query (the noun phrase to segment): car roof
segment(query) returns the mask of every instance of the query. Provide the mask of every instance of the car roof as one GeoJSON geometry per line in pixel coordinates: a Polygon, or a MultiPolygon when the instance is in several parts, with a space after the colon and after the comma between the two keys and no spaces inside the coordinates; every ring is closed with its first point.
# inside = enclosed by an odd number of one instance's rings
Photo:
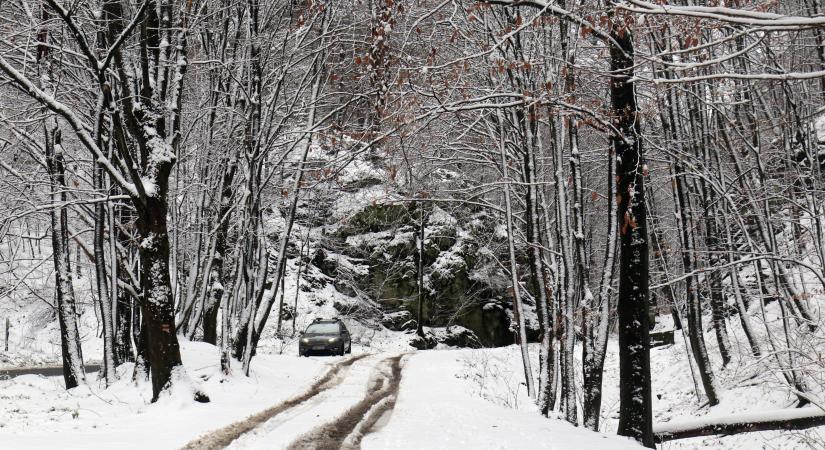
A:
{"type": "Polygon", "coordinates": [[[322,319],[318,318],[314,320],[313,323],[332,323],[341,322],[341,320],[337,318],[329,319],[322,319]]]}

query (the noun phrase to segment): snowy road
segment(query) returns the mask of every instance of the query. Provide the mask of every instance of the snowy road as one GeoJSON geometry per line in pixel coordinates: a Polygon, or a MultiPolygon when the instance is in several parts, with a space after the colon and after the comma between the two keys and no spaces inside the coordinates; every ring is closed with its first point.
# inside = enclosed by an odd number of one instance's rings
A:
{"type": "MultiPolygon", "coordinates": [[[[478,397],[466,388],[467,360],[485,356],[486,352],[466,350],[359,355],[337,362],[316,382],[301,394],[230,426],[207,434],[189,444],[185,449],[220,449],[247,450],[270,449],[309,450],[362,449],[369,450],[438,448],[443,449],[537,449],[556,450],[609,448],[619,450],[640,448],[635,442],[622,438],[590,432],[557,420],[550,420],[535,413],[532,402],[524,397],[525,409],[503,407],[478,397]]],[[[489,379],[488,384],[513,381],[512,376],[505,379],[489,379]]]]}
{"type": "Polygon", "coordinates": [[[241,421],[201,437],[187,445],[185,449],[270,449],[274,448],[321,449],[358,448],[363,435],[380,426],[393,406],[400,384],[402,355],[359,355],[344,360],[332,366],[323,377],[301,394],[241,421]]]}

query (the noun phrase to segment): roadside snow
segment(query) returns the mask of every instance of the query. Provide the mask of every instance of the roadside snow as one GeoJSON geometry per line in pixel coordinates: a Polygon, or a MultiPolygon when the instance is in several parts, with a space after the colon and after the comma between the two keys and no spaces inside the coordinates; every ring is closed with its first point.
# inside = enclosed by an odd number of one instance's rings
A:
{"type": "Polygon", "coordinates": [[[816,407],[805,407],[803,408],[787,409],[736,414],[720,418],[702,418],[690,420],[683,420],[658,424],[654,428],[654,433],[676,433],[687,430],[698,428],[710,427],[716,425],[733,425],[743,423],[760,423],[764,422],[814,418],[823,416],[823,411],[816,407]]]}
{"type": "Polygon", "coordinates": [[[90,448],[111,449],[175,449],[206,432],[231,423],[279,402],[304,389],[337,358],[301,358],[294,356],[261,354],[255,357],[250,379],[234,372],[227,380],[223,380],[218,366],[219,354],[217,347],[202,343],[182,341],[182,355],[187,372],[211,398],[211,403],[202,404],[174,395],[164,397],[151,405],[151,385],[145,382],[135,385],[131,380],[132,365],[124,365],[119,368],[120,381],[107,390],[94,384],[66,391],[60,377],[47,377],[28,375],[0,382],[0,449],[86,449],[90,448]]]}
{"type": "MultiPolygon", "coordinates": [[[[450,350],[418,352],[409,357],[404,365],[400,391],[395,408],[385,426],[376,432],[366,436],[362,442],[362,449],[616,449],[640,449],[639,445],[627,439],[592,432],[572,426],[560,420],[550,420],[538,414],[523,389],[517,391],[522,409],[508,408],[483,399],[477,395],[475,381],[467,377],[469,363],[483,353],[498,352],[502,349],[487,350],[450,350]]],[[[490,384],[498,381],[491,377],[490,384]]]]}

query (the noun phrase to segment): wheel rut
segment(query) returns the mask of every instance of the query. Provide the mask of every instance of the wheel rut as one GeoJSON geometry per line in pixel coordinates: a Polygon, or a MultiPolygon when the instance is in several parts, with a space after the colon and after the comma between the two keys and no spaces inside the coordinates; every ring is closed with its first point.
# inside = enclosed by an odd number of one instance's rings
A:
{"type": "Polygon", "coordinates": [[[223,449],[230,445],[233,441],[273,418],[311,399],[341,383],[347,370],[356,362],[370,355],[364,354],[351,357],[334,365],[327,370],[323,376],[302,393],[285,401],[239,421],[204,435],[192,441],[182,448],[182,450],[214,450],[223,449]]]}
{"type": "Polygon", "coordinates": [[[334,420],[311,431],[299,438],[288,447],[291,450],[321,450],[358,449],[364,436],[380,428],[379,423],[386,421],[388,416],[394,408],[400,385],[403,354],[382,360],[376,367],[373,376],[371,377],[367,395],[355,405],[334,420]]]}

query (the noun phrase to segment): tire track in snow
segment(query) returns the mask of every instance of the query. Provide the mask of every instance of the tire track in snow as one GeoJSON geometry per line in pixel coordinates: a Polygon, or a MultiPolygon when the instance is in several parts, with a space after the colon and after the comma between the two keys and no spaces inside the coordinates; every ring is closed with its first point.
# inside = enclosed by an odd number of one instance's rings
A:
{"type": "Polygon", "coordinates": [[[351,366],[347,371],[342,381],[332,388],[285,412],[278,415],[232,442],[226,449],[239,450],[269,450],[289,448],[290,444],[303,436],[311,433],[325,424],[332,422],[361,402],[369,393],[371,382],[376,376],[386,356],[375,355],[361,360],[351,366]]]}
{"type": "Polygon", "coordinates": [[[354,406],[333,421],[314,430],[302,436],[289,446],[289,450],[321,450],[358,449],[364,436],[378,428],[379,421],[385,422],[394,407],[401,381],[401,363],[404,354],[382,360],[376,367],[376,371],[370,379],[367,395],[354,406]]]}
{"type": "Polygon", "coordinates": [[[236,439],[276,416],[289,410],[338,385],[343,381],[343,377],[339,376],[346,372],[354,363],[370,355],[364,354],[351,357],[332,366],[324,375],[301,394],[244,419],[195,439],[182,448],[182,450],[216,450],[223,449],[229,445],[236,439]]]}

